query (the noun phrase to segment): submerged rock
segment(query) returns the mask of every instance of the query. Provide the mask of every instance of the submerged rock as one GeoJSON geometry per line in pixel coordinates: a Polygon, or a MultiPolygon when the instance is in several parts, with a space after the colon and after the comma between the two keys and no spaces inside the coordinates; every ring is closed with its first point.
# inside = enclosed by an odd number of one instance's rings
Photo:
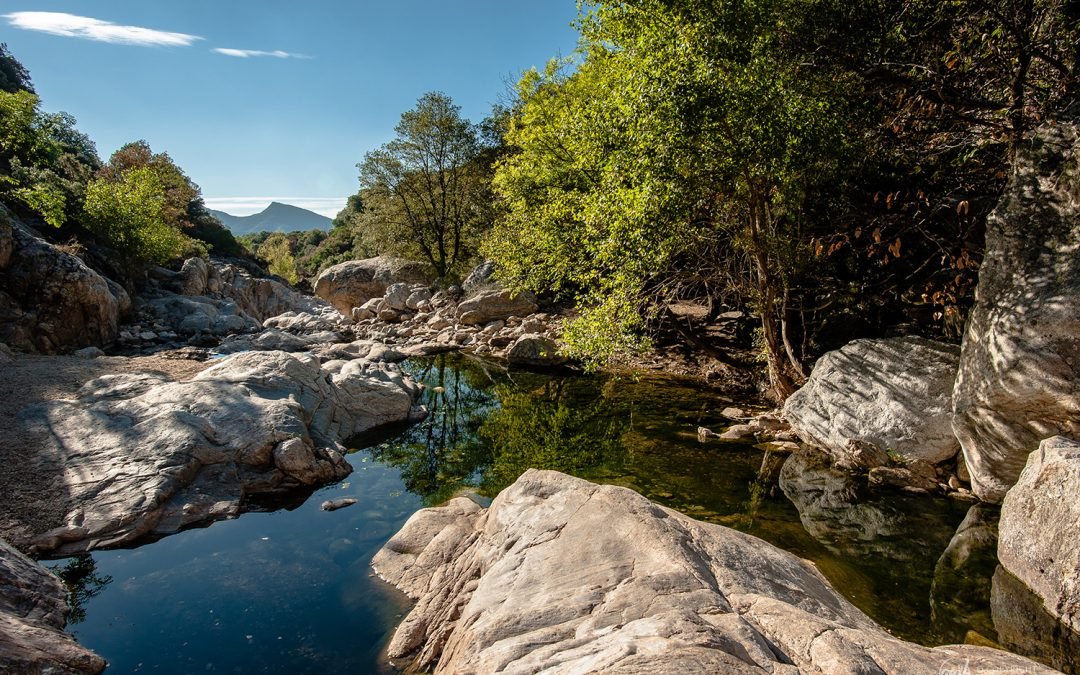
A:
{"type": "Polygon", "coordinates": [[[691,672],[756,673],[940,673],[953,664],[963,664],[969,672],[1048,672],[1027,659],[992,649],[963,645],[930,649],[893,638],[832,589],[813,565],[747,534],[699,521],[654,504],[626,488],[597,485],[555,472],[529,470],[484,509],[464,498],[416,513],[373,559],[376,571],[418,601],[388,646],[390,658],[412,657],[414,668],[436,667],[436,672],[686,673],[691,672]]]}
{"type": "Polygon", "coordinates": [[[314,356],[295,356],[281,352],[248,352],[228,357],[186,382],[172,382],[153,374],[103,376],[84,385],[76,400],[47,402],[30,410],[31,422],[40,424],[50,442],[40,455],[59,457],[64,467],[67,507],[66,524],[39,537],[33,544],[38,552],[71,553],[128,543],[148,533],[166,534],[197,523],[237,514],[245,495],[280,491],[337,480],[352,471],[343,458],[341,440],[381,424],[408,419],[420,388],[393,366],[351,360],[332,373],[323,370],[314,356]]]}
{"type": "Polygon", "coordinates": [[[0,671],[8,673],[49,673],[53,674],[100,673],[106,666],[105,660],[80,645],[63,630],[69,609],[65,600],[66,590],[57,577],[0,539],[0,671]]]}
{"type": "Polygon", "coordinates": [[[974,492],[983,500],[999,503],[1023,471],[1028,456],[1042,440],[1059,434],[1080,438],[1080,203],[1080,131],[1074,125],[1046,125],[1018,147],[1013,174],[1002,199],[987,221],[986,255],[980,267],[976,301],[968,319],[953,402],[955,431],[962,445],[974,492]]]}
{"type": "Polygon", "coordinates": [[[1080,505],[1080,443],[1060,437],[1043,440],[1038,450],[1030,455],[1018,482],[1007,493],[1001,508],[998,555],[1001,565],[1042,599],[1046,612],[1076,632],[1080,632],[1080,505]]]}
{"type": "Polygon", "coordinates": [[[839,459],[846,455],[848,440],[871,443],[883,452],[891,452],[904,459],[919,459],[934,463],[945,461],[955,456],[960,447],[951,427],[952,386],[956,376],[959,353],[957,347],[916,337],[904,337],[882,340],[857,340],[820,358],[806,384],[786,401],[783,414],[803,440],[827,450],[839,459]]]}

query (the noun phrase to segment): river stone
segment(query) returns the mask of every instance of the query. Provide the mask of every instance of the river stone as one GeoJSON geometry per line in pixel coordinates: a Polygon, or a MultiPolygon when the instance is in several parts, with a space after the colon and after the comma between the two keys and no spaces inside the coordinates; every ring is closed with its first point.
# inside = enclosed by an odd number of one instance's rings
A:
{"type": "Polygon", "coordinates": [[[1017,653],[1026,655],[1067,673],[1080,673],[1080,633],[1062,624],[1047,611],[1043,601],[1022,582],[1014,577],[1000,564],[993,573],[990,602],[993,625],[999,643],[1004,647],[1017,653]]]}
{"type": "Polygon", "coordinates": [[[213,286],[218,288],[216,292],[236,303],[242,313],[253,318],[258,324],[270,318],[289,312],[325,315],[332,310],[330,304],[316,297],[301,293],[274,279],[266,278],[257,278],[238,266],[214,261],[211,267],[208,283],[208,292],[213,286]]]}
{"type": "Polygon", "coordinates": [[[25,226],[4,206],[0,203],[0,341],[22,350],[53,354],[89,346],[107,346],[115,340],[119,332],[118,323],[123,303],[128,301],[126,296],[119,298],[108,281],[78,258],[43,240],[25,226]]]}
{"type": "Polygon", "coordinates": [[[1036,452],[1031,453],[1017,483],[1007,493],[1002,504],[999,531],[998,557],[1002,566],[1031,589],[1041,598],[1048,612],[1076,632],[1080,631],[1080,501],[1080,443],[1061,437],[1054,437],[1043,441],[1036,452]]]}
{"type": "Polygon", "coordinates": [[[482,291],[462,302],[458,305],[459,321],[466,325],[483,325],[496,320],[505,320],[512,316],[523,316],[531,314],[538,309],[534,296],[527,292],[516,295],[507,290],[482,291]]]}
{"type": "Polygon", "coordinates": [[[959,352],[957,347],[916,337],[903,337],[881,340],[857,340],[820,358],[806,385],[790,397],[784,405],[784,415],[801,439],[824,449],[840,459],[846,454],[848,440],[869,442],[884,452],[893,452],[905,459],[921,459],[933,463],[944,462],[957,454],[959,444],[953,433],[950,419],[952,388],[956,374],[959,352]]]}
{"type": "Polygon", "coordinates": [[[466,294],[472,294],[486,290],[499,290],[500,286],[494,278],[496,263],[491,260],[485,260],[479,264],[471,271],[462,284],[462,288],[466,294]]]}
{"type": "Polygon", "coordinates": [[[552,339],[543,335],[534,334],[520,336],[507,350],[506,359],[510,364],[534,367],[556,367],[566,363],[567,359],[560,353],[558,344],[552,339]]]}
{"type": "Polygon", "coordinates": [[[210,274],[210,265],[200,257],[193,257],[184,261],[176,281],[177,290],[180,294],[192,296],[204,294],[207,290],[208,281],[210,274]]]}
{"type": "Polygon", "coordinates": [[[372,561],[377,572],[418,602],[394,634],[388,653],[391,658],[411,657],[414,669],[435,668],[435,673],[675,673],[698,672],[795,674],[801,672],[852,673],[940,673],[954,663],[966,664],[968,672],[1051,672],[1022,657],[976,646],[923,647],[892,637],[835,591],[813,565],[749,535],[714,524],[700,522],[650,502],[627,488],[597,485],[556,472],[529,470],[484,509],[464,498],[413,515],[372,561]]]}
{"type": "Polygon", "coordinates": [[[1080,438],[1080,202],[1080,133],[1074,125],[1044,125],[1018,147],[1012,176],[1000,202],[987,220],[986,255],[980,269],[975,304],[968,319],[953,402],[955,431],[962,444],[974,491],[982,500],[999,503],[1022,472],[1029,455],[1043,439],[1060,434],[1080,438]]]}
{"type": "Polygon", "coordinates": [[[69,609],[66,602],[66,589],[56,576],[0,539],[0,671],[8,673],[99,673],[105,669],[105,660],[81,646],[63,630],[69,609]]]}
{"type": "Polygon", "coordinates": [[[407,309],[407,301],[410,295],[410,288],[408,284],[404,283],[396,283],[389,286],[385,292],[384,297],[390,309],[398,311],[403,311],[407,309]]]}
{"type": "Polygon", "coordinates": [[[373,258],[344,262],[324,270],[316,279],[314,291],[317,296],[329,302],[346,317],[350,315],[352,307],[361,306],[371,298],[382,297],[389,285],[400,282],[411,284],[429,285],[435,280],[428,267],[421,263],[390,257],[380,256],[373,258]]]}
{"type": "Polygon", "coordinates": [[[352,360],[334,374],[323,370],[314,356],[271,352],[244,352],[226,358],[185,382],[173,382],[156,375],[109,375],[90,381],[79,391],[77,399],[46,402],[29,410],[29,424],[38,424],[51,441],[40,455],[61,458],[67,488],[65,525],[39,536],[33,544],[38,553],[66,554],[129,543],[149,533],[168,534],[190,525],[236,514],[243,499],[251,494],[283,491],[342,478],[351,472],[340,441],[380,424],[407,420],[420,388],[393,366],[352,360]]]}

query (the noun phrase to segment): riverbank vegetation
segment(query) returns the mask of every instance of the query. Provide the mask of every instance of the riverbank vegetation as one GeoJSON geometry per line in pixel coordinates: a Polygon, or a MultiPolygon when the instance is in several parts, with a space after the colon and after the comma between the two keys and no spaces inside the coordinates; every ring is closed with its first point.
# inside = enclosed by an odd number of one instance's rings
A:
{"type": "MultiPolygon", "coordinates": [[[[1076,115],[1080,3],[1055,0],[843,3],[830,0],[761,0],[746,2],[635,0],[581,4],[579,51],[522,75],[508,107],[499,107],[483,127],[497,131],[486,156],[492,162],[490,189],[471,192],[469,226],[452,230],[457,252],[474,250],[495,260],[503,283],[577,306],[581,316],[567,327],[567,347],[580,359],[599,365],[618,352],[643,347],[677,301],[705,305],[710,320],[726,309],[747,309],[760,320],[755,340],[774,395],[783,399],[804,379],[810,359],[853,338],[899,332],[956,340],[972,302],[986,219],[1005,182],[1012,147],[1034,124],[1076,115]]],[[[360,163],[362,187],[330,236],[367,252],[422,253],[447,277],[460,278],[474,260],[462,255],[434,259],[417,223],[445,235],[447,217],[417,213],[442,197],[457,175],[428,161],[387,163],[395,152],[470,147],[453,168],[480,170],[473,138],[455,114],[424,143],[412,144],[408,125],[424,115],[434,94],[403,115],[398,138],[360,163]],[[391,222],[413,222],[412,236],[379,238],[391,222]]]]}
{"type": "Polygon", "coordinates": [[[95,263],[107,267],[113,277],[131,283],[145,265],[163,264],[186,255],[214,252],[229,256],[245,255],[245,250],[205,208],[199,187],[164,153],[155,153],[144,140],[125,144],[103,164],[91,139],[77,129],[75,118],[65,113],[45,113],[27,70],[0,44],[0,200],[18,213],[45,226],[43,233],[56,240],[75,242],[79,250],[96,249],[95,263]]]}
{"type": "MultiPolygon", "coordinates": [[[[571,354],[593,365],[649,344],[680,303],[703,307],[704,325],[733,309],[756,317],[755,346],[774,396],[782,400],[800,384],[813,358],[856,337],[901,333],[956,340],[973,299],[986,219],[1007,178],[1013,146],[1036,124],[1076,116],[1080,49],[1080,3],[1070,0],[904,0],[853,4],[831,0],[753,0],[748,2],[633,0],[580,4],[578,51],[525,73],[505,102],[478,124],[465,119],[448,94],[429,92],[403,114],[394,139],[359,159],[359,187],[328,233],[255,234],[244,243],[288,280],[304,284],[333,263],[387,253],[427,261],[446,284],[460,281],[480,258],[494,259],[503,284],[578,309],[564,336],[571,354]]],[[[5,49],[0,56],[1,198],[78,240],[96,241],[139,264],[160,263],[190,252],[243,253],[243,248],[206,211],[197,186],[166,156],[139,142],[123,147],[104,165],[69,115],[43,113],[26,70],[5,49]]]]}

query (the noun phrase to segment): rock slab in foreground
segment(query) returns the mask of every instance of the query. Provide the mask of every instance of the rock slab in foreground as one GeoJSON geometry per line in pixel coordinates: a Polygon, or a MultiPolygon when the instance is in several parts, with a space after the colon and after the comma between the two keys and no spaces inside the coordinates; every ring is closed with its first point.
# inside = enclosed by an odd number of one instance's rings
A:
{"type": "Polygon", "coordinates": [[[1002,505],[999,529],[998,558],[1002,566],[1039,596],[1049,614],[1076,632],[1080,631],[1080,501],[1080,443],[1061,437],[1055,437],[1043,441],[1037,451],[1031,454],[1017,484],[1008,492],[1002,505]]]}
{"type": "Polygon", "coordinates": [[[280,352],[247,352],[230,356],[186,382],[172,382],[156,375],[115,375],[98,378],[83,386],[76,400],[49,402],[30,410],[31,421],[43,425],[50,441],[42,454],[53,454],[63,462],[66,494],[56,495],[67,502],[66,524],[42,535],[34,543],[36,552],[62,554],[124,544],[150,533],[166,534],[194,524],[237,514],[246,495],[281,491],[337,480],[352,471],[343,457],[342,440],[378,425],[408,419],[420,388],[392,365],[352,360],[329,372],[311,355],[296,356],[280,352]]]}
{"type": "Polygon", "coordinates": [[[952,458],[960,448],[951,426],[952,389],[959,361],[959,350],[953,346],[917,337],[904,337],[880,340],[857,340],[820,358],[805,386],[790,397],[784,405],[784,416],[803,440],[824,449],[838,458],[846,457],[850,440],[870,443],[882,451],[894,451],[906,459],[917,459],[938,463],[952,458]]]}
{"type": "Polygon", "coordinates": [[[985,501],[999,503],[1023,471],[1028,456],[1042,440],[1059,434],[1074,437],[1080,434],[1080,197],[1080,129],[1063,124],[1043,126],[1018,147],[1014,171],[1001,201],[987,220],[986,255],[980,269],[975,303],[968,319],[953,402],[955,431],[961,443],[975,494],[985,501]]]}
{"type": "Polygon", "coordinates": [[[66,591],[61,582],[51,573],[10,546],[7,542],[0,540],[0,671],[7,673],[100,673],[106,666],[105,660],[76,643],[73,637],[63,632],[68,609],[65,599],[66,591]]]}
{"type": "Polygon", "coordinates": [[[893,638],[833,590],[813,565],[753,537],[716,525],[702,523],[654,504],[626,488],[597,485],[555,472],[530,470],[484,509],[465,499],[416,513],[377,555],[372,563],[379,574],[418,601],[396,632],[389,648],[390,658],[413,656],[420,669],[437,663],[436,672],[675,673],[940,673],[955,666],[969,673],[1025,673],[1052,672],[1022,657],[982,647],[964,646],[926,648],[893,638]]]}

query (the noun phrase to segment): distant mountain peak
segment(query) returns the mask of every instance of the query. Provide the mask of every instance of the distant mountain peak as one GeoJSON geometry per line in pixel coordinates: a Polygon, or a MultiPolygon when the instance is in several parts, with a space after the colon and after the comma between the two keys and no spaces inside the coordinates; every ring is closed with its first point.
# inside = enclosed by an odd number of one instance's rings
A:
{"type": "Polygon", "coordinates": [[[280,232],[284,233],[319,229],[327,232],[332,226],[331,219],[303,208],[272,200],[269,205],[259,213],[246,216],[236,216],[220,211],[211,210],[212,214],[216,217],[236,236],[261,232],[280,232]]]}

